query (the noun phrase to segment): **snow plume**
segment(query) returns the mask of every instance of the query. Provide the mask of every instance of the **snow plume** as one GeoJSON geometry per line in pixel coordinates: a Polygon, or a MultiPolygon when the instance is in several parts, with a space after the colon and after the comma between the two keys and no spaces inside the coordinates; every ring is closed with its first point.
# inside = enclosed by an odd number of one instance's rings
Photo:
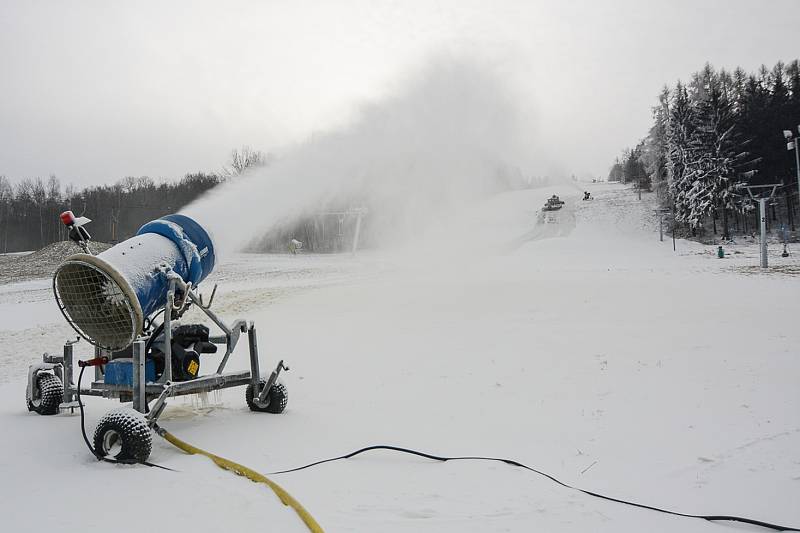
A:
{"type": "Polygon", "coordinates": [[[325,210],[364,206],[370,210],[365,230],[370,243],[382,245],[415,238],[430,225],[439,223],[469,202],[524,181],[520,169],[524,158],[523,113],[515,106],[513,93],[488,69],[469,62],[439,59],[401,84],[401,88],[381,101],[362,106],[347,126],[314,137],[286,151],[270,164],[224,184],[183,210],[213,232],[218,247],[228,250],[240,249],[259,236],[325,210]]]}

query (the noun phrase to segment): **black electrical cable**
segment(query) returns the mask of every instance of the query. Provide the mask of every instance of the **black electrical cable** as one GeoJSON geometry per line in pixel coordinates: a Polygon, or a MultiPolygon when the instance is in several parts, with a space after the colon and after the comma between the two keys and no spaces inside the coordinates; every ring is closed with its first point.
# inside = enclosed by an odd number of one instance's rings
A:
{"type": "Polygon", "coordinates": [[[84,442],[93,455],[100,461],[119,464],[141,464],[149,467],[153,467],[171,471],[176,471],[167,467],[146,461],[124,460],[111,459],[102,455],[92,445],[88,438],[85,427],[85,417],[84,406],[81,397],[81,386],[83,374],[86,367],[82,366],[80,369],[77,385],[77,399],[80,413],[81,423],[81,430],[84,442]]]}
{"type": "MultiPolygon", "coordinates": [[[[149,353],[153,343],[161,332],[163,331],[164,327],[164,321],[158,326],[157,326],[154,332],[150,336],[146,342],[145,347],[145,356],[149,353]]],[[[157,315],[152,318],[155,319],[157,315]]]]}
{"type": "Polygon", "coordinates": [[[81,397],[81,386],[83,374],[86,367],[81,367],[79,373],[77,385],[77,398],[81,420],[81,430],[84,441],[89,449],[96,458],[100,460],[102,458],[91,444],[87,436],[85,426],[85,417],[84,406],[81,397]]]}
{"type": "Polygon", "coordinates": [[[149,317],[145,317],[143,329],[146,333],[148,331],[157,317],[165,312],[166,308],[162,308],[154,313],[149,317]]]}
{"type": "Polygon", "coordinates": [[[500,458],[476,456],[460,456],[450,457],[438,456],[410,449],[388,445],[376,445],[363,448],[341,456],[321,460],[302,466],[285,470],[271,472],[267,475],[274,475],[295,472],[326,463],[351,458],[363,453],[376,450],[386,450],[400,452],[442,462],[461,460],[480,460],[501,462],[511,466],[519,467],[528,470],[545,477],[554,482],[568,489],[575,490],[590,496],[622,504],[676,516],[701,519],[714,522],[719,521],[739,522],[777,531],[800,531],[800,529],[787,526],[778,525],[763,521],[743,517],[728,515],[700,515],[677,512],[657,507],[616,498],[576,487],[563,482],[551,475],[514,460],[500,458]]]}

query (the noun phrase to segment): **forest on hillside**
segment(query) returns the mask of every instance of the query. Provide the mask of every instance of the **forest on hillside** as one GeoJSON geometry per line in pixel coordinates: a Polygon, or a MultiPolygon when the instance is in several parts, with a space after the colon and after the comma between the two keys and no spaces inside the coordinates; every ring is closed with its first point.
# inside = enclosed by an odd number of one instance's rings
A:
{"type": "MultiPolygon", "coordinates": [[[[756,230],[758,218],[757,207],[744,185],[782,184],[769,204],[768,220],[772,230],[783,228],[794,232],[798,223],[798,185],[795,166],[795,154],[787,149],[786,130],[796,139],[800,131],[800,61],[794,60],[787,64],[779,62],[770,69],[763,65],[756,73],[747,73],[741,68],[729,71],[706,64],[703,69],[692,74],[688,82],[679,81],[673,86],[664,87],[653,110],[653,122],[649,132],[635,147],[625,150],[610,168],[609,180],[630,183],[641,189],[654,191],[664,209],[672,212],[677,225],[693,235],[713,234],[729,240],[734,233],[748,233],[756,230]]],[[[757,194],[769,189],[758,189],[757,194]]]]}
{"type": "Polygon", "coordinates": [[[249,169],[269,164],[272,156],[245,146],[231,152],[230,159],[220,172],[203,172],[189,173],[176,182],[157,181],[149,177],[126,177],[111,185],[101,185],[78,189],[71,185],[62,186],[61,181],[53,174],[46,180],[39,177],[22,179],[13,184],[7,176],[0,175],[0,253],[36,250],[48,244],[67,239],[67,230],[59,218],[60,213],[70,209],[77,216],[86,216],[93,221],[86,227],[93,239],[112,244],[133,236],[140,227],[149,221],[178,211],[211,189],[229,179],[235,179],[249,169]]]}
{"type": "Polygon", "coordinates": [[[221,182],[223,178],[216,174],[196,173],[187,175],[176,183],[165,182],[157,183],[149,177],[127,177],[112,185],[95,186],[79,190],[71,186],[62,187],[58,177],[24,179],[13,185],[5,176],[0,176],[0,253],[34,250],[53,242],[67,239],[66,227],[59,220],[59,214],[70,209],[78,216],[88,216],[93,222],[86,227],[94,239],[103,242],[117,242],[133,235],[147,221],[176,211],[221,182]]]}

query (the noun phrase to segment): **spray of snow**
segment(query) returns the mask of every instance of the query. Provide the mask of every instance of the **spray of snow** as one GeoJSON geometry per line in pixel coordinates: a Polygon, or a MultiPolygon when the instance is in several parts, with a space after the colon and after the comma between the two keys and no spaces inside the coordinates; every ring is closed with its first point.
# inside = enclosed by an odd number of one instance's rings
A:
{"type": "Polygon", "coordinates": [[[532,123],[518,104],[513,92],[491,68],[466,61],[439,58],[398,85],[398,89],[381,101],[362,106],[346,126],[316,136],[280,154],[274,162],[228,182],[183,210],[213,232],[216,244],[229,251],[242,248],[256,236],[329,208],[368,207],[370,240],[383,244],[403,242],[418,236],[421,229],[435,225],[470,203],[491,193],[525,181],[522,172],[531,158],[532,140],[525,127],[532,123]]]}

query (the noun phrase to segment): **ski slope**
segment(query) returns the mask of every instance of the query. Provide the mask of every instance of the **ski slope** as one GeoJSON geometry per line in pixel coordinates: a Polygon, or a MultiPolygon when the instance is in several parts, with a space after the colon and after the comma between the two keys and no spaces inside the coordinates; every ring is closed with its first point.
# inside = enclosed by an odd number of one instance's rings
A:
{"type": "MultiPolygon", "coordinates": [[[[687,513],[740,515],[800,527],[797,496],[800,485],[800,410],[797,312],[798,277],[779,272],[752,275],[757,259],[751,244],[729,259],[717,260],[711,248],[684,241],[659,241],[649,201],[616,184],[582,184],[596,199],[583,203],[579,188],[563,187],[505,193],[459,219],[460,233],[446,220],[412,245],[390,252],[368,252],[357,256],[233,256],[213,275],[220,282],[218,312],[227,319],[249,318],[257,323],[263,369],[283,358],[292,369],[282,377],[290,392],[289,405],[284,415],[250,413],[239,388],[202,398],[173,399],[161,424],[186,441],[267,474],[375,444],[403,446],[440,455],[485,455],[515,459],[585,489],[687,513]],[[567,202],[554,223],[542,225],[539,208],[553,192],[567,202]]],[[[157,437],[150,460],[179,472],[97,463],[83,446],[76,414],[43,418],[24,410],[25,369],[46,350],[55,351],[72,335],[54,305],[46,306],[47,280],[0,286],[0,426],[5,430],[0,445],[0,523],[5,531],[114,531],[168,530],[204,532],[236,530],[307,531],[298,518],[267,489],[217,469],[209,460],[185,455],[157,437]]],[[[757,530],[665,515],[595,499],[523,470],[496,463],[470,462],[438,463],[412,456],[376,452],[294,473],[273,476],[330,532],[587,532],[705,532],[757,530]]],[[[117,404],[109,400],[87,398],[87,428],[117,404]]],[[[246,354],[236,353],[231,365],[246,368],[246,354]]],[[[84,342],[75,353],[90,353],[84,342]]],[[[203,369],[217,368],[213,358],[203,369]]]]}

